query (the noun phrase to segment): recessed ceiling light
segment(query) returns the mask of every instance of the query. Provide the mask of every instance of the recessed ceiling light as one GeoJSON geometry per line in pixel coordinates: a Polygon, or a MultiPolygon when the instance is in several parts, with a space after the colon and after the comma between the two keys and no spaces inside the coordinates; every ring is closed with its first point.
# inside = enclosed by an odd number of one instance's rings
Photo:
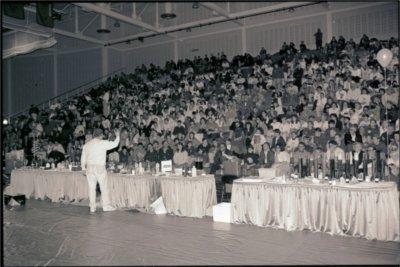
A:
{"type": "Polygon", "coordinates": [[[108,29],[98,29],[97,32],[100,33],[110,33],[110,30],[108,29]]]}
{"type": "Polygon", "coordinates": [[[166,19],[172,19],[176,17],[176,14],[174,13],[163,13],[162,15],[161,13],[161,18],[166,19]]]}

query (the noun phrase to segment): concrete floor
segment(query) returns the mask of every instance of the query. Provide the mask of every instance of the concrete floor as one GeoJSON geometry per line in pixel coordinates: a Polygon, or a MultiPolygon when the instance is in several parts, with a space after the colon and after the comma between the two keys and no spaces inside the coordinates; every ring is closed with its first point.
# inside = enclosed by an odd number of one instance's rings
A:
{"type": "Polygon", "coordinates": [[[327,234],[307,232],[289,232],[247,225],[238,225],[219,223],[214,223],[211,218],[200,219],[176,217],[167,215],[154,215],[130,211],[99,212],[91,215],[87,207],[33,200],[27,200],[26,207],[13,210],[4,210],[4,262],[6,266],[37,265],[252,265],[257,264],[266,265],[291,264],[295,265],[318,264],[400,264],[400,243],[373,241],[357,238],[331,236],[327,234]]]}

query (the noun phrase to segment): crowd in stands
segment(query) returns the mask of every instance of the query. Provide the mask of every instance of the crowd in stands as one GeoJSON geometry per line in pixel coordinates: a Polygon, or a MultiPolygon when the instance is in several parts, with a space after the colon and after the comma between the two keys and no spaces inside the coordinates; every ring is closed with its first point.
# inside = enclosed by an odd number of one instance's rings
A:
{"type": "Polygon", "coordinates": [[[32,106],[28,116],[15,117],[5,128],[4,149],[8,152],[23,149],[28,165],[42,165],[50,160],[57,162],[67,161],[79,163],[82,144],[91,139],[94,129],[101,128],[106,138],[114,139],[114,129],[121,129],[121,140],[118,148],[108,153],[108,164],[132,166],[139,162],[150,164],[152,168],[161,160],[171,160],[176,167],[190,166],[195,162],[202,162],[206,172],[214,173],[221,168],[222,162],[237,160],[252,175],[258,167],[269,167],[282,162],[297,164],[300,158],[320,158],[323,153],[327,159],[351,152],[354,158],[361,158],[361,152],[382,159],[388,176],[396,179],[399,175],[399,99],[398,39],[380,40],[363,35],[359,43],[341,37],[333,39],[324,46],[317,38],[317,50],[309,50],[302,41],[298,50],[293,43],[284,44],[278,53],[271,55],[263,48],[256,57],[249,54],[235,56],[230,61],[224,53],[184,60],[166,62],[164,69],[154,65],[138,67],[133,73],[116,75],[84,95],[76,97],[67,103],[54,102],[49,109],[41,110],[32,106]],[[376,59],[376,54],[382,48],[389,48],[393,53],[393,59],[386,71],[387,83],[385,88],[385,72],[376,59]]]}

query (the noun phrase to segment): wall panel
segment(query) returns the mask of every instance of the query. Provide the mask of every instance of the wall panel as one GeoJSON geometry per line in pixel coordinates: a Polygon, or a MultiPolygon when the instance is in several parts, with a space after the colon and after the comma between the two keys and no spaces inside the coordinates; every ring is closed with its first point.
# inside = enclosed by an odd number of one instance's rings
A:
{"type": "Polygon", "coordinates": [[[398,37],[398,3],[394,3],[394,2],[378,6],[368,7],[347,11],[335,12],[332,16],[332,20],[333,36],[339,37],[341,34],[345,39],[352,38],[357,41],[361,38],[363,34],[367,34],[369,37],[384,38],[392,37],[393,36],[398,37]]]}
{"type": "Polygon", "coordinates": [[[12,102],[11,77],[11,59],[5,59],[4,61],[3,59],[2,78],[2,101],[1,105],[3,110],[3,114],[5,115],[12,114],[12,102]]]}
{"type": "Polygon", "coordinates": [[[151,46],[143,48],[133,49],[125,52],[124,58],[127,70],[128,71],[133,71],[136,67],[142,65],[140,64],[149,65],[152,63],[155,65],[164,66],[166,61],[174,59],[174,45],[172,42],[164,44],[151,46]]]}
{"type": "Polygon", "coordinates": [[[123,54],[123,52],[113,49],[109,48],[107,49],[108,57],[108,73],[111,73],[120,69],[124,67],[123,54]]]}
{"type": "Polygon", "coordinates": [[[12,88],[11,110],[13,114],[30,106],[30,104],[37,104],[54,96],[54,89],[53,56],[43,56],[39,57],[17,57],[12,59],[11,70],[12,88]]]}
{"type": "Polygon", "coordinates": [[[315,49],[315,41],[314,34],[319,27],[322,32],[326,32],[326,15],[321,15],[312,17],[270,24],[249,28],[247,30],[246,38],[248,51],[253,55],[255,55],[260,51],[261,47],[265,47],[268,52],[271,53],[278,52],[284,42],[293,42],[298,47],[301,41],[304,41],[308,48],[315,49]]]}
{"type": "Polygon", "coordinates": [[[213,54],[215,55],[220,52],[223,51],[227,56],[230,60],[234,55],[242,54],[241,39],[241,32],[242,31],[238,30],[231,31],[217,34],[212,34],[194,38],[187,39],[182,41],[178,43],[178,54],[180,59],[188,58],[192,59],[195,56],[201,56],[213,54]]]}

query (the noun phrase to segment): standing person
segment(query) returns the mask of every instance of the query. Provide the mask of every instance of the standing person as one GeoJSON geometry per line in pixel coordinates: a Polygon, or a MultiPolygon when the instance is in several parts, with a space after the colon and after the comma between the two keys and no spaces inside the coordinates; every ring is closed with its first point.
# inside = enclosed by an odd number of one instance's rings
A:
{"type": "Polygon", "coordinates": [[[316,42],[316,49],[319,50],[322,48],[322,37],[323,35],[320,29],[318,28],[317,32],[314,34],[316,42]]]}
{"type": "Polygon", "coordinates": [[[103,140],[103,131],[100,129],[95,129],[93,135],[93,139],[88,142],[83,146],[81,158],[81,164],[82,170],[86,170],[86,174],[88,182],[89,194],[89,198],[90,212],[96,212],[96,186],[97,182],[99,182],[101,193],[103,211],[112,211],[116,209],[111,206],[109,198],[109,193],[107,181],[107,172],[105,167],[106,161],[106,152],[118,146],[120,139],[120,135],[119,130],[115,131],[116,139],[112,141],[103,140]]]}

